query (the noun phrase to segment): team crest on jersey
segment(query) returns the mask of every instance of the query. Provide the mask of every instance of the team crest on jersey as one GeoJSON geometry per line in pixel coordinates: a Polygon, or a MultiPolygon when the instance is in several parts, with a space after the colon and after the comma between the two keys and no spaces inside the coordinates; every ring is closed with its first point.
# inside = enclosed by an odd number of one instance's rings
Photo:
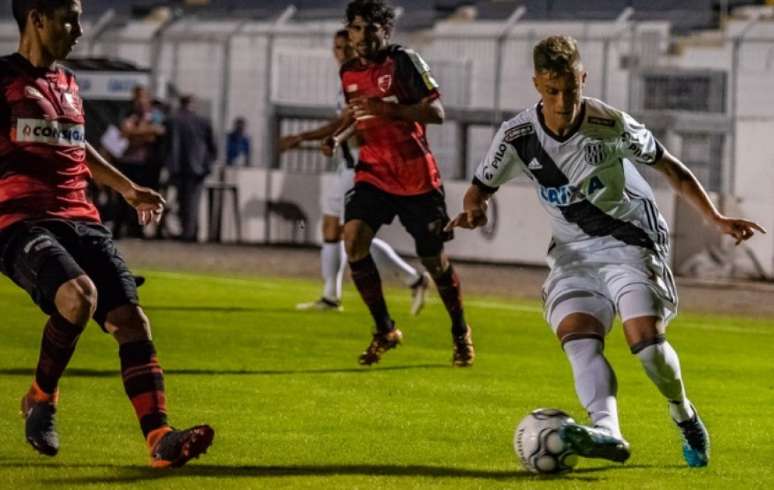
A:
{"type": "Polygon", "coordinates": [[[585,162],[590,165],[598,165],[605,160],[605,151],[603,143],[600,141],[593,141],[586,144],[583,149],[585,162]]]}
{"type": "Polygon", "coordinates": [[[505,141],[510,143],[523,136],[534,133],[534,128],[531,122],[527,122],[513,127],[505,131],[504,138],[505,141]]]}
{"type": "Polygon", "coordinates": [[[383,92],[387,92],[390,88],[392,83],[392,75],[388,74],[377,77],[377,85],[379,89],[383,92]]]}
{"type": "Polygon", "coordinates": [[[43,94],[36,88],[31,86],[26,86],[25,89],[25,97],[32,99],[34,99],[39,100],[44,98],[43,94]]]}

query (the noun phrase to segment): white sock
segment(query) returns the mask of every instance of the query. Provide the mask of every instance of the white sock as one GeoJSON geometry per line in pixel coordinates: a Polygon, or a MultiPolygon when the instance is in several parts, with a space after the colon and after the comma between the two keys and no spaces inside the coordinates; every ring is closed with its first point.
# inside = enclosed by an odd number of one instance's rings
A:
{"type": "Polygon", "coordinates": [[[566,355],[572,367],[576,392],[581,403],[587,411],[594,426],[601,427],[608,430],[616,437],[622,437],[618,418],[616,397],[617,391],[617,382],[614,372],[603,354],[603,341],[593,338],[583,338],[566,342],[563,347],[566,355]]]}
{"type": "Polygon", "coordinates": [[[416,283],[421,277],[418,271],[402,259],[389,244],[382,240],[377,238],[373,238],[369,251],[382,277],[391,276],[399,279],[405,286],[410,286],[416,283]]]}
{"type": "Polygon", "coordinates": [[[337,302],[341,300],[343,269],[345,263],[342,243],[339,241],[335,242],[323,242],[321,250],[321,272],[324,283],[323,298],[337,302]]]}
{"type": "Polygon", "coordinates": [[[640,360],[648,376],[669,402],[671,417],[680,423],[693,417],[693,411],[689,401],[686,396],[683,382],[681,378],[681,371],[679,359],[676,352],[668,342],[664,342],[647,346],[635,354],[640,360]]]}

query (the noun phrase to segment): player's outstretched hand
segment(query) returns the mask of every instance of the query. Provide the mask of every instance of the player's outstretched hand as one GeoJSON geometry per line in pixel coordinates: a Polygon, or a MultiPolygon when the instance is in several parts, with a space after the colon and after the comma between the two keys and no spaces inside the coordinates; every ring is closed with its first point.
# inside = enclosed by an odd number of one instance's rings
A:
{"type": "Polygon", "coordinates": [[[716,225],[722,233],[732,236],[736,239],[736,245],[739,245],[743,241],[747,240],[755,235],[755,230],[765,234],[767,231],[760,225],[752,221],[738,218],[732,218],[721,216],[714,221],[716,225]]]}
{"type": "Polygon", "coordinates": [[[288,135],[280,138],[278,147],[280,152],[284,152],[297,147],[303,142],[303,138],[299,135],[288,135]]]}
{"type": "Polygon", "coordinates": [[[473,209],[466,210],[460,213],[445,226],[444,231],[450,231],[456,227],[468,229],[474,229],[478,227],[486,225],[488,220],[486,214],[486,209],[482,208],[471,208],[473,209]]]}
{"type": "Polygon", "coordinates": [[[321,153],[327,157],[332,157],[336,144],[334,139],[332,136],[322,140],[320,148],[321,153]]]}
{"type": "Polygon", "coordinates": [[[154,190],[146,187],[136,186],[132,186],[123,196],[130,205],[135,208],[138,214],[138,218],[141,225],[146,225],[153,221],[156,223],[160,222],[166,202],[162,196],[154,190]]]}

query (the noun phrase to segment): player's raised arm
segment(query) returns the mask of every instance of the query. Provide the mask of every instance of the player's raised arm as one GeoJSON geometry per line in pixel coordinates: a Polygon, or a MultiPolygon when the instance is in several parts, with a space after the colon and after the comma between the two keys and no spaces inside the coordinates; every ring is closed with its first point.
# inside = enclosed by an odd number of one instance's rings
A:
{"type": "Polygon", "coordinates": [[[298,147],[302,143],[306,141],[314,141],[325,140],[336,132],[342,123],[343,117],[341,116],[335,118],[324,124],[314,129],[299,133],[283,136],[279,142],[279,151],[282,152],[298,147]]]}
{"type": "Polygon", "coordinates": [[[163,197],[157,192],[149,188],[138,186],[108,162],[87,142],[86,147],[86,162],[96,182],[109,187],[117,192],[132,206],[137,210],[139,221],[144,225],[154,221],[159,223],[166,203],[163,197]]]}
{"type": "Polygon", "coordinates": [[[737,245],[742,242],[754,236],[756,230],[762,233],[766,233],[765,229],[757,223],[745,219],[728,217],[720,213],[710,199],[703,187],[693,173],[679,160],[664,149],[660,159],[654,163],[654,168],[660,171],[667,179],[678,195],[686,199],[702,216],[705,220],[717,227],[720,232],[735,237],[737,245]]]}

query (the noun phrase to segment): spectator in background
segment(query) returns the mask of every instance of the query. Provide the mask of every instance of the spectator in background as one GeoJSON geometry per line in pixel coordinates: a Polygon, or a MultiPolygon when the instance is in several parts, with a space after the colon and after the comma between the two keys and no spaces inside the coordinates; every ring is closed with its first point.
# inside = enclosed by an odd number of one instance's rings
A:
{"type": "Polygon", "coordinates": [[[204,180],[210,172],[217,153],[211,122],[192,111],[193,97],[189,95],[180,96],[180,108],[167,120],[167,147],[166,164],[170,174],[170,183],[176,187],[182,231],[180,239],[184,241],[196,241],[200,203],[204,180]]]}
{"type": "Polygon", "coordinates": [[[243,117],[239,117],[234,120],[234,125],[232,131],[227,134],[227,152],[226,165],[247,166],[251,165],[251,150],[250,139],[246,132],[246,121],[243,117]]]}
{"type": "MultiPolygon", "coordinates": [[[[160,143],[160,139],[166,132],[161,120],[159,122],[146,89],[142,86],[135,86],[133,93],[132,108],[130,113],[122,119],[120,127],[121,133],[129,141],[129,146],[121,158],[116,162],[119,169],[132,180],[143,186],[158,190],[158,176],[161,166],[156,149],[160,143]]],[[[122,199],[118,199],[113,231],[114,238],[119,238],[123,235],[137,237],[142,237],[142,230],[137,220],[136,214],[122,199]]]]}

